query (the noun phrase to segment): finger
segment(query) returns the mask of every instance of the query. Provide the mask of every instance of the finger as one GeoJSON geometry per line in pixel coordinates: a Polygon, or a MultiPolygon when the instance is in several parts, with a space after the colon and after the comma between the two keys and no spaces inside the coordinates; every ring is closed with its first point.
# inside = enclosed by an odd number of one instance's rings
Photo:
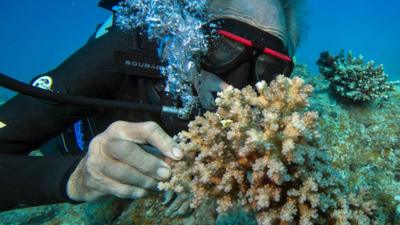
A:
{"type": "Polygon", "coordinates": [[[148,153],[157,157],[160,158],[165,159],[163,158],[167,158],[169,157],[165,157],[163,153],[158,149],[150,145],[144,144],[139,144],[140,149],[141,148],[148,153]]]}
{"type": "Polygon", "coordinates": [[[109,158],[110,162],[103,167],[103,173],[107,176],[119,182],[133,186],[139,187],[144,189],[155,190],[158,184],[157,180],[151,177],[147,176],[140,172],[135,168],[127,164],[111,158],[109,158]]]}
{"type": "Polygon", "coordinates": [[[172,165],[174,161],[169,158],[165,157],[163,157],[164,163],[165,161],[168,165],[172,165]]]}
{"type": "Polygon", "coordinates": [[[182,204],[180,208],[171,215],[171,217],[185,216],[186,215],[190,214],[193,209],[190,206],[190,201],[188,200],[182,204]]]}
{"type": "Polygon", "coordinates": [[[171,170],[168,164],[162,160],[148,153],[143,150],[136,144],[130,141],[116,139],[107,141],[107,148],[106,152],[109,156],[118,160],[136,169],[141,173],[157,180],[163,181],[170,178],[171,174],[171,170]]]}
{"type": "Polygon", "coordinates": [[[174,198],[175,197],[175,193],[172,191],[166,191],[168,192],[164,192],[163,195],[164,200],[163,200],[162,204],[165,205],[169,204],[174,198]]]}
{"type": "Polygon", "coordinates": [[[176,160],[180,160],[183,156],[182,151],[176,146],[178,146],[175,142],[157,123],[153,122],[133,123],[119,121],[112,124],[107,130],[111,137],[113,137],[124,140],[129,140],[133,142],[144,144],[144,143],[148,143],[157,148],[165,155],[171,158],[176,160]]]}
{"type": "Polygon", "coordinates": [[[178,147],[178,146],[174,140],[157,124],[153,122],[148,122],[144,127],[146,135],[147,134],[148,134],[145,139],[147,144],[148,143],[157,148],[166,156],[170,158],[175,160],[179,160],[183,158],[183,153],[178,147]]]}
{"type": "Polygon", "coordinates": [[[101,192],[106,194],[110,194],[117,197],[121,198],[134,199],[142,198],[148,195],[149,195],[150,192],[145,189],[125,184],[122,183],[114,180],[104,175],[100,176],[96,176],[98,177],[95,179],[90,179],[87,183],[88,186],[101,192]]]}
{"type": "Polygon", "coordinates": [[[98,199],[103,196],[107,195],[108,194],[95,190],[89,190],[91,191],[86,191],[82,193],[82,199],[79,200],[81,201],[93,201],[98,199]]]}
{"type": "Polygon", "coordinates": [[[179,194],[175,200],[173,202],[167,209],[165,213],[166,216],[170,216],[175,212],[181,207],[183,203],[189,199],[189,195],[187,194],[179,194]]]}

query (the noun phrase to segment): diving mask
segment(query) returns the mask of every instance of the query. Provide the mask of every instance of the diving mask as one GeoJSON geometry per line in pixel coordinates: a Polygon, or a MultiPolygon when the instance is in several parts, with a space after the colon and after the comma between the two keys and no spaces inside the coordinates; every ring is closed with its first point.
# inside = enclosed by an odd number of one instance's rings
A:
{"type": "Polygon", "coordinates": [[[217,38],[212,38],[209,42],[209,49],[203,60],[202,67],[205,70],[220,75],[225,75],[236,68],[245,63],[250,63],[250,72],[253,77],[250,82],[253,83],[263,80],[270,81],[274,79],[277,75],[282,74],[289,77],[292,72],[294,65],[292,59],[288,56],[282,41],[276,37],[239,21],[228,19],[213,21],[209,24],[215,24],[218,26],[213,29],[208,29],[210,36],[214,37],[213,32],[217,34],[217,38]]]}

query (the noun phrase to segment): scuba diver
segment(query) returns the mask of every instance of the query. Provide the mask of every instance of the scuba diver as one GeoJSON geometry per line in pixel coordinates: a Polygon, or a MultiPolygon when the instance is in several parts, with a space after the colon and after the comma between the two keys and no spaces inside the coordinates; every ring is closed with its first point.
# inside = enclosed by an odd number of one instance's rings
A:
{"type": "MultiPolygon", "coordinates": [[[[180,160],[184,155],[171,136],[184,129],[190,119],[182,119],[173,112],[162,107],[170,105],[170,99],[164,93],[165,84],[159,70],[162,65],[157,54],[157,43],[148,39],[139,29],[127,34],[116,27],[111,17],[87,43],[56,68],[33,79],[32,86],[47,90],[47,95],[82,96],[87,103],[78,105],[52,101],[23,94],[18,94],[0,107],[0,177],[3,182],[0,188],[0,210],[64,202],[77,203],[94,200],[106,195],[113,195],[121,198],[134,199],[145,197],[156,190],[158,182],[169,179],[171,175],[169,164],[172,160],[180,160]],[[115,107],[91,107],[91,98],[101,99],[110,106],[115,102],[115,107]],[[116,102],[131,102],[138,110],[124,108],[116,102]],[[45,157],[26,156],[32,151],[40,148],[45,157]],[[145,144],[153,147],[159,151],[146,150],[145,144]]],[[[271,81],[278,74],[290,75],[293,68],[292,56],[298,44],[300,35],[299,20],[296,12],[299,0],[214,0],[207,6],[213,22],[218,25],[219,38],[210,47],[202,62],[201,82],[194,83],[202,107],[201,111],[213,109],[213,95],[229,85],[240,88],[261,80],[271,81]]],[[[189,209],[188,196],[171,199],[170,214],[182,215],[189,209]]],[[[103,1],[99,5],[110,10],[120,1],[103,1]]]]}

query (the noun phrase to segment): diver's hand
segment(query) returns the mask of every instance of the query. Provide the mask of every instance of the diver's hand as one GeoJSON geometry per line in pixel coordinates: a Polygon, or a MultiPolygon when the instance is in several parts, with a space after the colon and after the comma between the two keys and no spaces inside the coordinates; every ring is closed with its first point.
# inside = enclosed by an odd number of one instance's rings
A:
{"type": "Polygon", "coordinates": [[[168,206],[165,212],[165,216],[172,217],[177,217],[186,216],[193,212],[193,210],[190,206],[190,204],[192,200],[192,194],[183,192],[181,193],[175,193],[171,191],[168,191],[164,193],[164,199],[163,204],[168,206]]]}
{"type": "Polygon", "coordinates": [[[165,161],[172,160],[180,160],[183,156],[182,151],[177,148],[177,145],[170,136],[165,133],[160,126],[153,122],[133,123],[119,121],[113,123],[102,133],[97,136],[91,141],[87,155],[83,158],[69,178],[67,185],[67,194],[72,200],[79,201],[91,201],[108,194],[123,198],[135,199],[144,197],[156,189],[158,182],[168,180],[171,175],[171,170],[169,166],[165,161]],[[162,160],[144,151],[138,144],[149,144],[159,149],[167,158],[162,160]]]}
{"type": "Polygon", "coordinates": [[[216,75],[203,70],[202,70],[199,76],[195,79],[193,83],[199,97],[200,103],[201,105],[204,109],[211,110],[215,107],[215,103],[214,94],[223,90],[227,87],[229,86],[229,85],[216,75]]]}

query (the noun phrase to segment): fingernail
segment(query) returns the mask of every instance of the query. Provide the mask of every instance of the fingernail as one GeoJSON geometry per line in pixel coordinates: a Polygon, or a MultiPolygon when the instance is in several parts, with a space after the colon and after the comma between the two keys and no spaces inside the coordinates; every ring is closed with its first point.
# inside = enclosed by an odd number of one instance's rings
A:
{"type": "Polygon", "coordinates": [[[175,148],[172,149],[172,152],[175,157],[179,159],[181,159],[183,156],[183,152],[179,149],[175,147],[175,148]]]}
{"type": "Polygon", "coordinates": [[[157,170],[157,175],[162,178],[164,179],[168,179],[171,175],[171,171],[168,168],[162,167],[157,170]]]}

